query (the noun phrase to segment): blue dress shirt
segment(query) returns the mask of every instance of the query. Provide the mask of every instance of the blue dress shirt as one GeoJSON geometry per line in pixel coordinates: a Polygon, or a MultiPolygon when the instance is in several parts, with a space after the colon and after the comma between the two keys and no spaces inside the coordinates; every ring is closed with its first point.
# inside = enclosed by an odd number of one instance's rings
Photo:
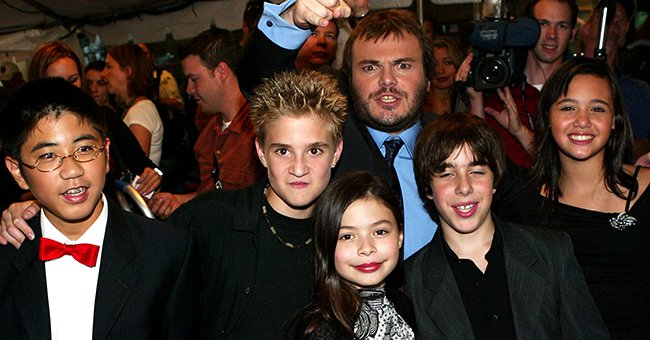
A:
{"type": "MultiPolygon", "coordinates": [[[[419,195],[414,173],[413,168],[413,151],[417,137],[423,127],[419,121],[416,124],[396,136],[400,138],[404,142],[404,146],[400,149],[394,162],[394,166],[399,180],[404,209],[404,258],[407,258],[432,240],[434,234],[437,228],[437,224],[433,221],[427,212],[419,195]]],[[[367,127],[368,130],[375,143],[383,155],[385,155],[385,148],[382,144],[389,138],[395,137],[386,132],[380,131],[367,127]]]]}

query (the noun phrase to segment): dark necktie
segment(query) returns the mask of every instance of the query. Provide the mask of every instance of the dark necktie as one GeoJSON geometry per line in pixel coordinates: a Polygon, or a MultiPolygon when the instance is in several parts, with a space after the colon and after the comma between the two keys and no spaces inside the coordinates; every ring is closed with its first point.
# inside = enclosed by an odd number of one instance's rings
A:
{"type": "Polygon", "coordinates": [[[384,158],[391,170],[393,178],[392,188],[395,193],[403,210],[402,194],[398,176],[396,170],[394,166],[394,161],[400,149],[404,143],[399,137],[395,138],[391,138],[386,140],[383,144],[385,148],[385,154],[384,158]]]}
{"type": "Polygon", "coordinates": [[[85,243],[81,244],[68,245],[46,238],[40,238],[39,259],[43,261],[48,261],[60,258],[65,255],[70,255],[79,262],[89,267],[95,267],[97,260],[100,246],[85,243]]]}

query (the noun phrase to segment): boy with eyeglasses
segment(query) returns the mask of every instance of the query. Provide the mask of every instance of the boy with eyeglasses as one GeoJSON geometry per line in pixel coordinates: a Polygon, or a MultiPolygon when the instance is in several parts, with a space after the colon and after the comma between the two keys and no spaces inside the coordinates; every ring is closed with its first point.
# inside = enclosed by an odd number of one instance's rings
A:
{"type": "Polygon", "coordinates": [[[4,337],[12,339],[37,338],[66,339],[106,339],[126,337],[137,339],[176,339],[193,338],[196,305],[195,274],[187,233],[145,218],[123,212],[102,194],[109,163],[110,140],[106,139],[106,128],[102,113],[90,97],[59,77],[32,81],[15,93],[0,114],[0,137],[7,167],[15,180],[22,188],[31,190],[42,207],[40,214],[29,222],[36,235],[33,241],[26,241],[20,248],[0,247],[0,328],[4,337]]]}

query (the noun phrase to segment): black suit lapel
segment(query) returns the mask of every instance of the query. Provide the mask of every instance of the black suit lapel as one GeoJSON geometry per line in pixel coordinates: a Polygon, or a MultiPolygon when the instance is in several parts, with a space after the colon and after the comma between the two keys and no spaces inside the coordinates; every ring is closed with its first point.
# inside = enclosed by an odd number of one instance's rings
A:
{"type": "Polygon", "coordinates": [[[472,339],[473,335],[471,325],[468,318],[454,277],[444,252],[442,241],[442,233],[440,229],[436,232],[430,246],[429,257],[423,262],[431,268],[425,271],[424,277],[425,287],[430,298],[427,308],[427,313],[438,329],[443,334],[446,339],[472,339]]]}
{"type": "Polygon", "coordinates": [[[34,231],[36,236],[34,241],[25,241],[21,247],[14,261],[14,265],[19,273],[17,276],[10,289],[12,295],[15,302],[15,307],[22,326],[29,338],[38,339],[46,339],[51,338],[51,332],[47,291],[44,263],[38,259],[38,252],[41,238],[40,219],[39,215],[31,221],[30,225],[34,231]]]}
{"type": "Polygon", "coordinates": [[[539,314],[543,310],[544,298],[548,294],[545,288],[545,278],[540,275],[534,268],[538,262],[538,258],[530,247],[512,227],[505,223],[499,223],[504,245],[504,259],[509,290],[513,317],[516,332],[518,338],[529,338],[538,336],[536,332],[536,327],[539,323],[539,314]]]}
{"type": "Polygon", "coordinates": [[[109,200],[109,214],[103,246],[97,289],[93,330],[93,339],[104,339],[113,326],[123,307],[127,301],[139,275],[137,268],[131,265],[133,261],[137,256],[134,242],[126,220],[121,210],[109,200]]]}

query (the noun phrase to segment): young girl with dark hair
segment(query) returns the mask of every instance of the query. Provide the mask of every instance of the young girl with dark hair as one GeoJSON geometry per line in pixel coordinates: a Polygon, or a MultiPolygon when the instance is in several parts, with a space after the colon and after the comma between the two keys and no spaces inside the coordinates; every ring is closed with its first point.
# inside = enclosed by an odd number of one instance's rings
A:
{"type": "Polygon", "coordinates": [[[388,278],[401,263],[400,250],[403,243],[403,225],[399,205],[391,189],[379,178],[364,171],[345,175],[332,183],[323,193],[315,209],[314,234],[315,255],[314,260],[316,277],[314,289],[316,298],[302,313],[298,321],[297,338],[314,339],[413,339],[415,326],[412,306],[408,298],[396,290],[388,278]]]}
{"type": "Polygon", "coordinates": [[[575,58],[564,63],[547,81],[540,98],[536,125],[535,158],[531,171],[531,186],[513,199],[499,215],[514,222],[538,224],[570,234],[575,247],[575,254],[584,272],[588,285],[613,339],[646,339],[650,333],[650,263],[646,259],[650,257],[650,209],[650,193],[647,189],[650,182],[650,170],[627,164],[632,161],[632,131],[615,74],[603,61],[585,58],[575,58]]]}

